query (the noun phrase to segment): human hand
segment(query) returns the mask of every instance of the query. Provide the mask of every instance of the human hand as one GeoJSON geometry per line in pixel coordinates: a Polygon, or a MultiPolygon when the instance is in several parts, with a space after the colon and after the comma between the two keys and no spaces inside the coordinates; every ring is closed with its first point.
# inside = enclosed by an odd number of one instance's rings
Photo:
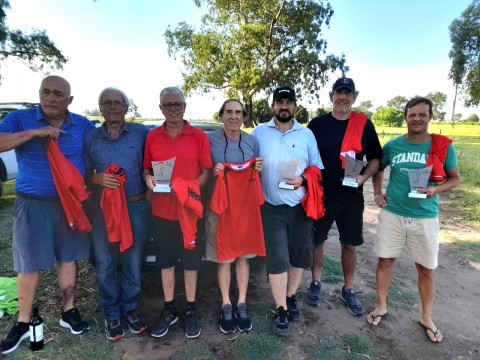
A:
{"type": "Polygon", "coordinates": [[[51,139],[58,139],[59,135],[66,132],[65,131],[59,128],[49,125],[46,126],[41,128],[35,129],[35,133],[36,137],[43,138],[47,137],[51,139]]]}
{"type": "Polygon", "coordinates": [[[259,157],[255,159],[254,169],[258,172],[261,172],[263,168],[263,158],[259,157]]]}
{"type": "Polygon", "coordinates": [[[93,183],[107,188],[114,189],[121,185],[121,182],[112,174],[102,173],[98,173],[92,176],[93,183]]]}
{"type": "Polygon", "coordinates": [[[285,181],[286,184],[294,185],[294,190],[295,190],[302,186],[303,180],[304,179],[300,176],[296,176],[291,180],[285,181]]]}
{"type": "Polygon", "coordinates": [[[214,167],[213,172],[214,172],[214,176],[217,177],[219,173],[219,172],[225,170],[225,166],[221,163],[217,163],[214,167]]]}
{"type": "Polygon", "coordinates": [[[417,189],[415,190],[419,193],[423,193],[427,195],[427,198],[429,198],[437,194],[437,187],[435,186],[428,186],[430,187],[417,189]]]}
{"type": "Polygon", "coordinates": [[[374,200],[377,206],[382,207],[386,206],[387,202],[387,198],[388,198],[386,194],[382,193],[383,194],[378,194],[374,195],[374,200]]]}
{"type": "Polygon", "coordinates": [[[153,191],[154,186],[155,184],[155,180],[153,175],[149,174],[147,174],[146,176],[145,174],[144,180],[148,189],[153,191]]]}

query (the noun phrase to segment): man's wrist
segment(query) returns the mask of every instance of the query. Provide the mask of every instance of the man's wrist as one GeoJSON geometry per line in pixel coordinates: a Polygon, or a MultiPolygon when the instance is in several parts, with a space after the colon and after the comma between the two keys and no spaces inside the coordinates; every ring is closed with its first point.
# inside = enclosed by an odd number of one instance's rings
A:
{"type": "Polygon", "coordinates": [[[306,186],[307,184],[307,180],[305,176],[305,174],[304,176],[303,174],[299,176],[302,178],[302,182],[301,186],[306,186]]]}

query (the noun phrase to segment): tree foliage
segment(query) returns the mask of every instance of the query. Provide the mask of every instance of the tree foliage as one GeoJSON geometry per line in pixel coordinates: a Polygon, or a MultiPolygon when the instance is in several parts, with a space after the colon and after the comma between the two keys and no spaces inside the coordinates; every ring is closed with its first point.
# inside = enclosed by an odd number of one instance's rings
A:
{"type": "Polygon", "coordinates": [[[408,99],[404,96],[398,95],[400,96],[395,96],[395,97],[387,101],[387,107],[401,109],[399,110],[404,110],[404,108],[406,104],[408,101],[408,99]]]}
{"type": "Polygon", "coordinates": [[[300,105],[298,105],[295,112],[295,118],[298,122],[303,124],[307,124],[309,120],[309,115],[308,111],[304,106],[300,105]]]}
{"type": "Polygon", "coordinates": [[[372,117],[370,116],[374,113],[370,110],[373,106],[372,102],[369,100],[365,101],[363,101],[356,107],[352,109],[355,111],[360,112],[368,115],[368,117],[372,117]]]}
{"type": "Polygon", "coordinates": [[[133,99],[131,97],[130,102],[130,104],[128,110],[126,114],[126,119],[133,122],[136,118],[140,118],[141,116],[141,115],[138,111],[138,106],[135,104],[133,99]]]}
{"type": "MultiPolygon", "coordinates": [[[[10,57],[18,59],[28,66],[33,71],[44,71],[48,68],[53,69],[62,69],[64,64],[66,64],[67,59],[49,38],[44,30],[34,29],[29,35],[17,29],[10,29],[5,25],[6,15],[5,10],[10,8],[10,4],[8,0],[0,0],[0,62],[10,57]]],[[[0,75],[0,81],[2,76],[0,75]]]]}
{"type": "Polygon", "coordinates": [[[452,47],[449,53],[452,63],[449,74],[449,78],[453,81],[454,85],[463,93],[465,106],[474,106],[480,104],[480,5],[480,0],[473,0],[471,4],[463,11],[459,18],[455,19],[451,24],[449,28],[452,47]]]}
{"type": "Polygon", "coordinates": [[[442,111],[446,105],[447,97],[447,95],[441,92],[437,91],[435,92],[431,92],[426,95],[426,98],[430,99],[432,101],[433,105],[433,119],[441,121],[444,121],[446,112],[442,111]]]}
{"type": "Polygon", "coordinates": [[[259,99],[253,101],[252,111],[253,121],[254,122],[258,124],[259,123],[264,123],[269,121],[273,116],[273,114],[270,105],[266,99],[259,99]]]}
{"type": "Polygon", "coordinates": [[[344,56],[337,56],[326,53],[327,43],[321,38],[323,26],[328,26],[333,10],[330,4],[311,0],[194,0],[197,6],[206,5],[208,11],[202,18],[202,27],[198,30],[184,22],[179,23],[175,29],[168,28],[165,34],[169,56],[180,56],[185,67],[183,89],[187,94],[193,90],[207,92],[213,89],[223,89],[228,97],[239,98],[245,103],[247,110],[251,115],[254,96],[264,89],[268,95],[278,84],[299,85],[296,89],[298,96],[318,97],[318,90],[328,81],[329,73],[337,70],[348,71],[344,56]]]}
{"type": "Polygon", "coordinates": [[[376,126],[380,126],[399,127],[402,125],[404,117],[403,111],[397,108],[389,107],[379,107],[376,112],[376,113],[372,115],[372,120],[376,126]]]}

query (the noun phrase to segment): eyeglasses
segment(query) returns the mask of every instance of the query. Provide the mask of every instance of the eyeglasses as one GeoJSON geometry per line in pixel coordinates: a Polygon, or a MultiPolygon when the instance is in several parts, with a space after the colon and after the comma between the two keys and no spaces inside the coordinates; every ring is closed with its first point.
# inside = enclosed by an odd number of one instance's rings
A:
{"type": "Polygon", "coordinates": [[[56,99],[62,99],[68,96],[69,96],[60,91],[56,90],[50,91],[52,90],[45,89],[41,89],[39,92],[41,97],[47,98],[46,97],[52,96],[56,99]]]}
{"type": "Polygon", "coordinates": [[[165,109],[171,110],[173,109],[178,110],[183,108],[185,104],[186,103],[164,103],[166,104],[161,104],[161,107],[165,109]]]}
{"type": "Polygon", "coordinates": [[[99,104],[102,106],[111,107],[117,107],[123,106],[127,105],[123,102],[119,101],[103,101],[99,104]]]}

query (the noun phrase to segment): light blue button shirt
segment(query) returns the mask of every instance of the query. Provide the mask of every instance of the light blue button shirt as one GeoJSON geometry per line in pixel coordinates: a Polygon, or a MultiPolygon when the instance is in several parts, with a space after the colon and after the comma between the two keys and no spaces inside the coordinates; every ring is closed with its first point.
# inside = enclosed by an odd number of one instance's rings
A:
{"type": "Polygon", "coordinates": [[[273,118],[269,122],[258,126],[253,130],[251,134],[256,137],[259,144],[259,156],[263,158],[263,169],[261,175],[261,180],[264,194],[266,201],[274,205],[285,205],[294,206],[300,203],[301,199],[305,196],[306,190],[303,186],[296,190],[279,189],[278,185],[281,180],[279,170],[280,161],[285,161],[298,160],[299,162],[294,176],[300,176],[308,166],[314,165],[323,170],[323,164],[320,156],[315,138],[311,130],[301,125],[293,118],[294,125],[290,130],[283,132],[277,127],[273,118]]]}

